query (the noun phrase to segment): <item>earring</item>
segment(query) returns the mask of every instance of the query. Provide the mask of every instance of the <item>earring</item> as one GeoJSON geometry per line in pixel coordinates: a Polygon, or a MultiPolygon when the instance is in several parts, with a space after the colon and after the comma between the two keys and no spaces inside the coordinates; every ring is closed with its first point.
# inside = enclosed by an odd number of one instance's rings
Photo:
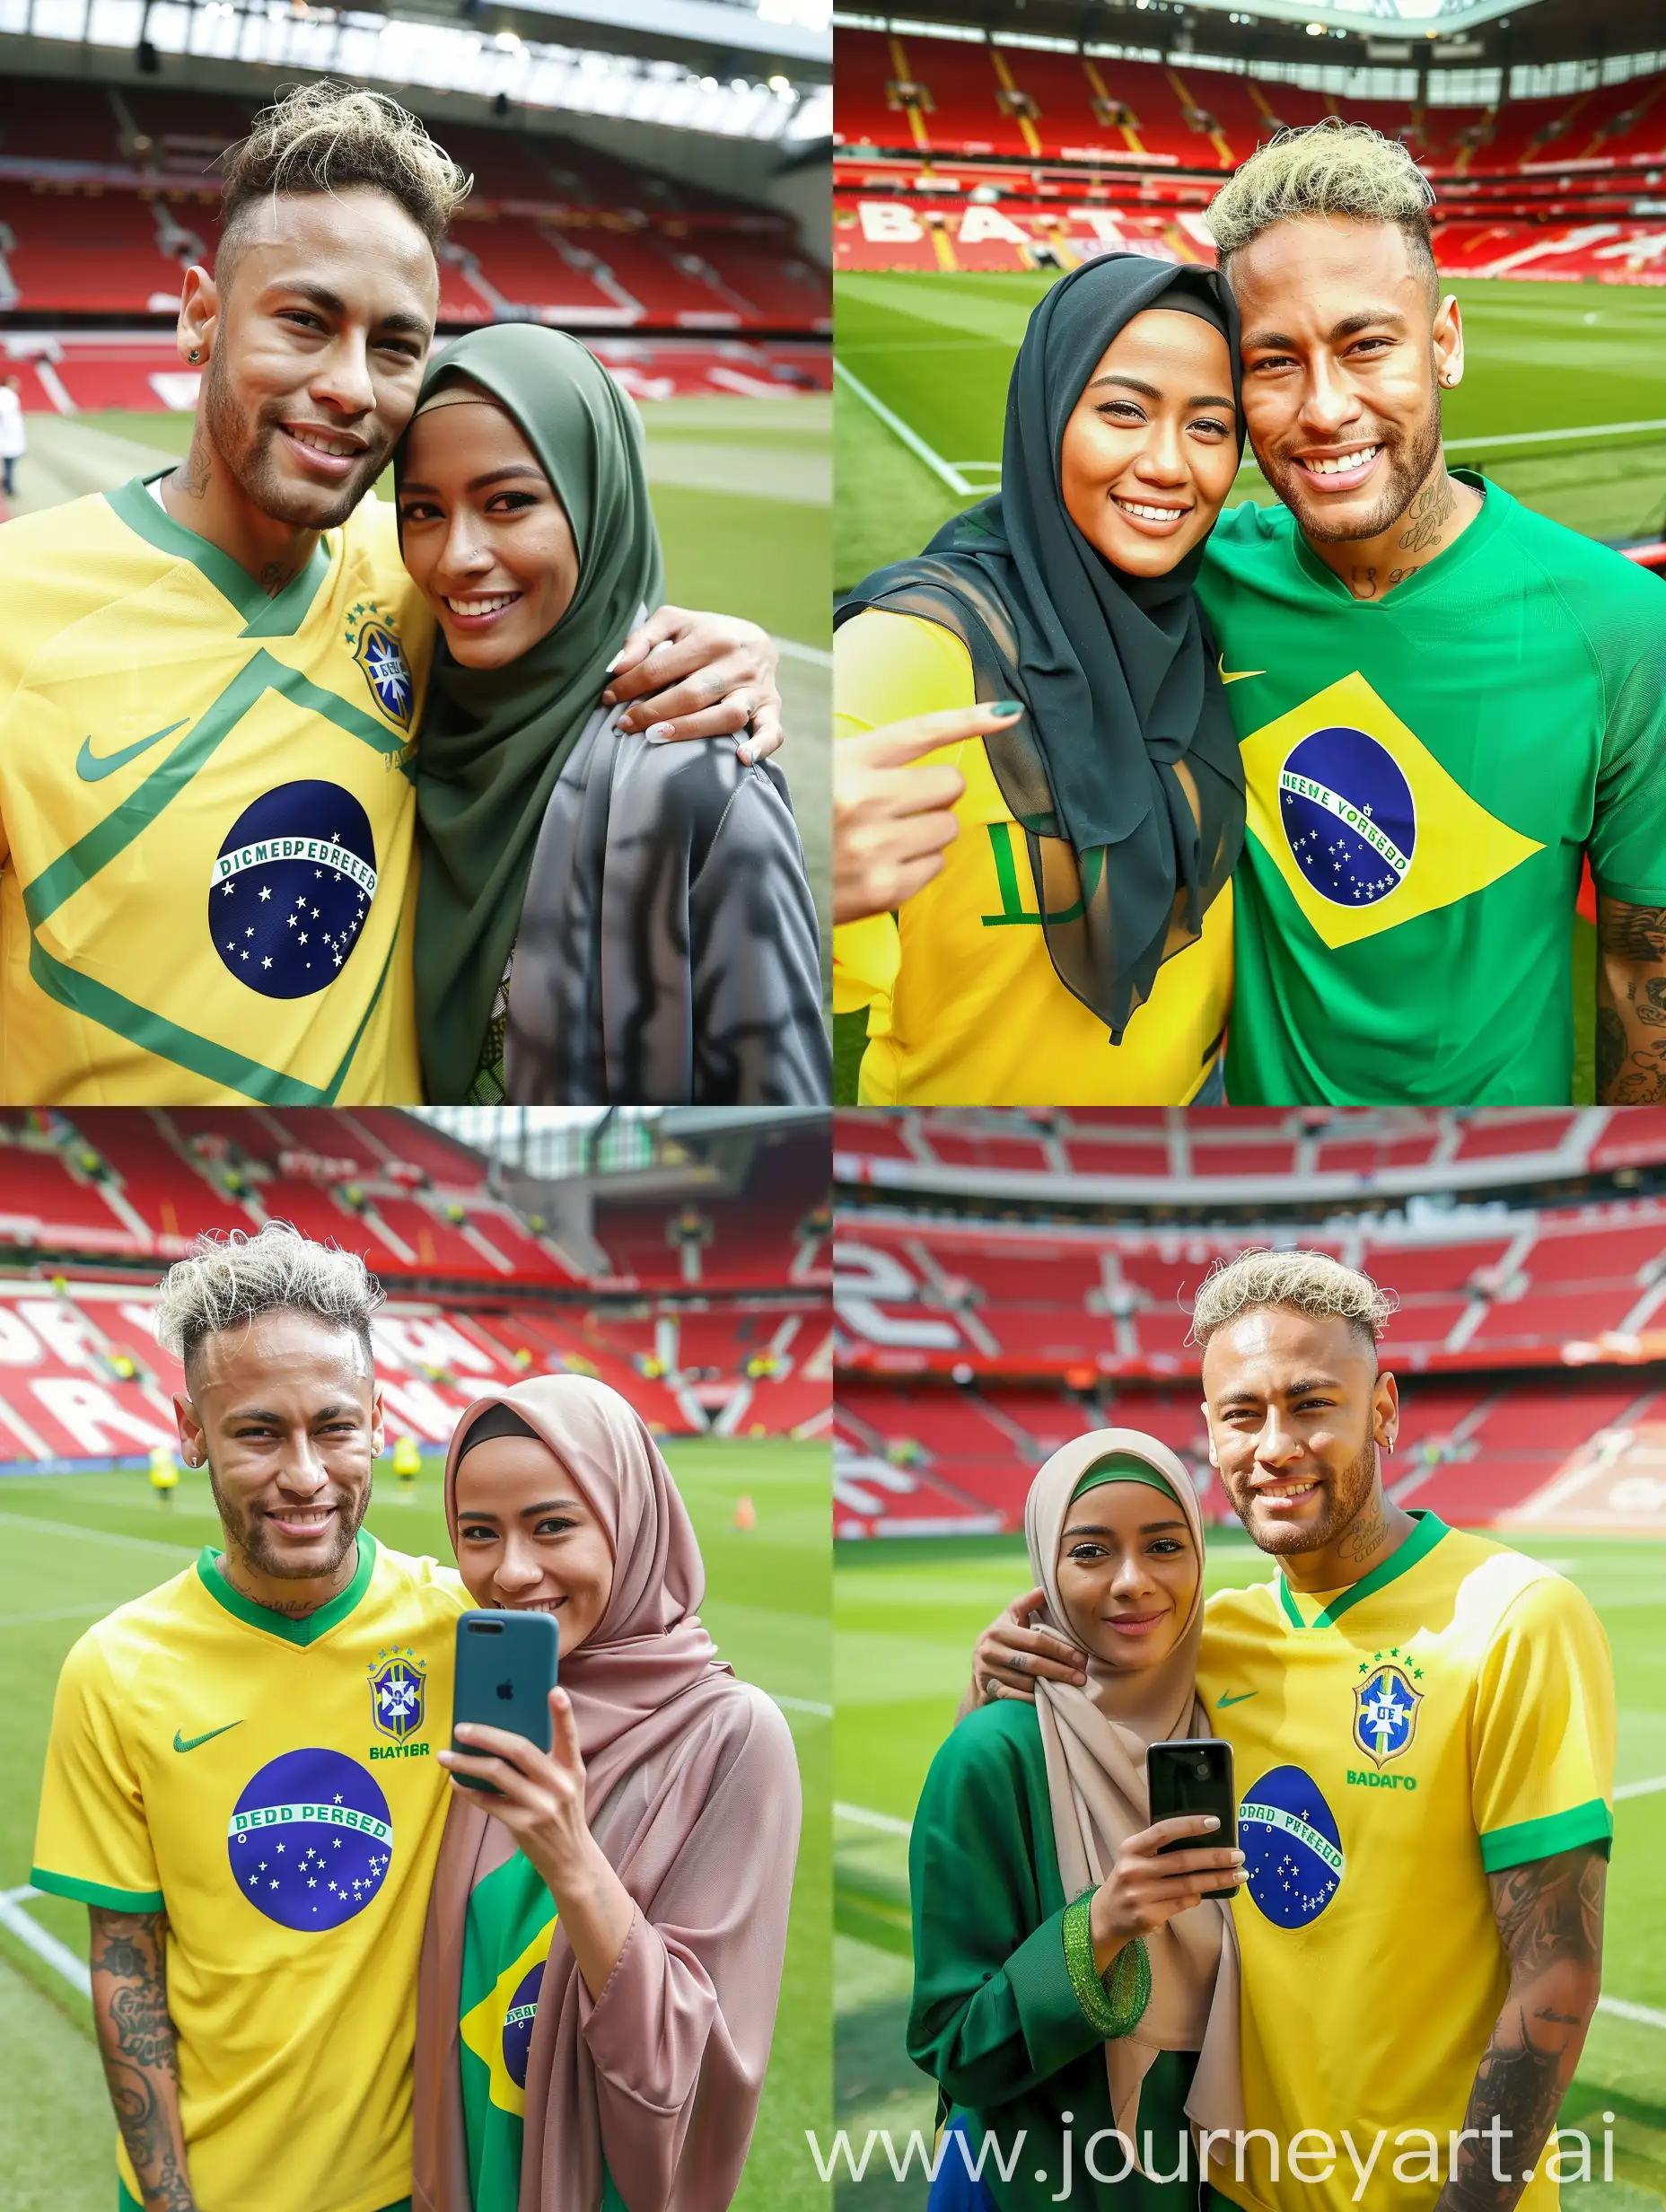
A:
{"type": "Polygon", "coordinates": [[[199,349],[192,349],[189,356],[189,360],[194,364],[200,360],[199,349]]]}

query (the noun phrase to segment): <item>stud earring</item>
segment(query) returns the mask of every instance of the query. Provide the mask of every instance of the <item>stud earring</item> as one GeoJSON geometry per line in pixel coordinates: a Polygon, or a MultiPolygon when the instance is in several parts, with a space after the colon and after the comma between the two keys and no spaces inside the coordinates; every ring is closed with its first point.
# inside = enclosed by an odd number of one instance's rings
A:
{"type": "Polygon", "coordinates": [[[192,349],[189,353],[189,361],[194,364],[200,360],[199,349],[192,349]]]}

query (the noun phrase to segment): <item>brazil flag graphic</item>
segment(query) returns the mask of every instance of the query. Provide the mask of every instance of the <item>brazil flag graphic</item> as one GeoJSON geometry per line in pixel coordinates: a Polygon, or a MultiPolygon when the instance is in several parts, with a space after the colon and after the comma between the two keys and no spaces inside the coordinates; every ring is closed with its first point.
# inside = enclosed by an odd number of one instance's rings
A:
{"type": "Polygon", "coordinates": [[[1260,727],[1242,742],[1250,829],[1320,939],[1334,952],[1483,891],[1543,847],[1488,812],[1462,789],[1357,671],[1260,727]]]}

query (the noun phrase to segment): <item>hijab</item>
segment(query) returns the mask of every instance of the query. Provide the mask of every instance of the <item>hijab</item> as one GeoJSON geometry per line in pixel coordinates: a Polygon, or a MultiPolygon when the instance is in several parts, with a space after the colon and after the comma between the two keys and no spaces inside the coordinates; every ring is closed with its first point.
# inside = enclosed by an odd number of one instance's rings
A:
{"type": "MultiPolygon", "coordinates": [[[[551,1374],[478,1400],[460,1419],[447,1458],[444,1507],[454,1549],[458,1534],[458,1467],[467,1451],[490,1435],[530,1433],[546,1445],[604,1526],[615,1558],[612,1588],[599,1622],[579,1648],[558,1663],[586,1769],[586,1817],[595,1833],[598,1813],[620,1792],[605,1824],[607,1855],[644,1918],[677,1883],[697,1889],[715,1848],[732,1869],[735,1854],[749,1855],[780,1894],[778,1916],[784,1932],[793,1852],[777,1870],[781,1835],[763,1798],[771,1786],[797,1791],[790,1739],[771,1774],[772,1737],[751,1727],[747,1741],[756,1795],[744,1822],[696,1831],[752,1714],[752,1694],[737,1683],[697,1618],[705,1576],[693,1525],[644,1421],[621,1395],[593,1378],[551,1374]]],[[[514,1853],[509,1832],[473,1803],[452,1803],[434,1880],[419,1983],[415,2202],[425,2212],[463,2212],[469,2200],[458,2072],[458,1997],[469,1894],[514,1853]]],[[[593,2007],[568,1945],[552,1942],[539,1989],[526,2078],[521,2205],[594,2206],[600,2200],[602,2152],[594,2072],[583,2030],[593,2007]]],[[[780,1960],[752,1927],[705,1931],[697,1955],[722,2004],[724,2041],[708,2067],[717,2088],[689,2124],[709,2149],[678,2206],[728,2203],[744,2162],[778,1995],[780,1960]],[[733,2069],[727,2054],[736,2047],[749,2055],[746,2067],[733,2069]]],[[[642,2046],[706,2033],[706,2014],[685,2022],[674,1991],[637,2021],[643,1980],[626,1974],[608,1992],[617,2019],[642,2046]]]]}
{"type": "Polygon", "coordinates": [[[1065,427],[1103,352],[1136,314],[1153,308],[1195,314],[1223,333],[1237,399],[1239,320],[1229,286],[1214,271],[1116,252],[1085,262],[1055,285],[1032,313],[1009,382],[999,492],[944,525],[920,556],[874,571],[837,609],[836,625],[869,608],[918,616],[952,630],[970,651],[978,701],[1017,698],[1030,710],[1020,722],[983,740],[1002,797],[1026,833],[1049,956],[1060,981],[1105,1023],[1115,1042],[1151,990],[1160,963],[1199,936],[1205,913],[1229,878],[1242,845],[1245,814],[1243,773],[1211,637],[1193,590],[1205,552],[1199,542],[1165,576],[1136,577],[1117,571],[1078,530],[1063,503],[1059,459],[1065,427]]]}
{"type": "MultiPolygon", "coordinates": [[[[1150,1825],[1144,1752],[1151,1742],[1213,1733],[1194,1686],[1203,1624],[1204,1532],[1195,1488],[1180,1460],[1164,1445],[1138,1431],[1112,1429],[1077,1437],[1049,1458],[1035,1476],[1025,1505],[1025,1531],[1034,1583],[1046,1592],[1047,1605],[1031,1621],[1057,1634],[1086,1657],[1087,1687],[1038,1678],[1035,1684],[1060,1873],[1067,1900],[1104,1882],[1125,1839],[1150,1825]],[[1083,1479],[1136,1479],[1144,1478],[1173,1500],[1185,1520],[1200,1567],[1189,1610],[1170,1652],[1153,1667],[1118,1670],[1090,1652],[1070,1622],[1057,1580],[1060,1541],[1074,1500],[1092,1485],[1083,1479]]],[[[1115,2125],[1133,2142],[1141,2083],[1160,2050],[1201,2053],[1186,2109],[1203,2128],[1241,2128],[1236,1946],[1227,1904],[1206,1899],[1144,1937],[1151,1969],[1151,1997],[1134,2031],[1104,2045],[1115,2125]]]]}
{"type": "MultiPolygon", "coordinates": [[[[417,415],[458,394],[459,378],[489,394],[514,421],[559,497],[574,532],[580,572],[573,601],[554,628],[518,660],[498,670],[470,670],[451,660],[441,640],[417,750],[416,784],[420,871],[415,938],[416,1005],[427,1100],[461,1102],[474,1080],[494,1002],[516,935],[537,838],[557,779],[588,722],[597,713],[609,664],[640,614],[662,598],[662,555],[646,485],[641,424],[633,401],[583,344],[545,326],[509,323],[465,334],[430,364],[418,398],[417,415]]],[[[396,481],[402,482],[409,463],[408,440],[396,453],[396,481]]]]}

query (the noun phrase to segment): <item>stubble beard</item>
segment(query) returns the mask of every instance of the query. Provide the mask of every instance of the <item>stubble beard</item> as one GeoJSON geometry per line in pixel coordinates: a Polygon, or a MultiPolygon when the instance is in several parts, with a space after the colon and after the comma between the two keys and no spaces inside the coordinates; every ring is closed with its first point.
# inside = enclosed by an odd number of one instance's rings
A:
{"type": "Polygon", "coordinates": [[[1267,471],[1280,499],[1291,509],[1304,537],[1313,543],[1363,542],[1378,537],[1391,528],[1408,510],[1440,461],[1442,433],[1438,388],[1426,416],[1415,431],[1406,435],[1397,433],[1378,437],[1385,449],[1390,478],[1377,504],[1363,521],[1345,528],[1328,525],[1322,510],[1313,510],[1306,501],[1306,485],[1294,464],[1276,463],[1267,471]]]}
{"type": "Polygon", "coordinates": [[[235,1551],[250,1569],[274,1579],[301,1581],[327,1578],[338,1573],[355,1542],[371,1499],[368,1483],[356,1499],[356,1513],[350,1499],[343,1496],[344,1509],[338,1521],[338,1540],[326,1561],[314,1566],[300,1567],[276,1554],[267,1540],[260,1515],[242,1513],[222,1491],[210,1460],[207,1469],[211,1488],[229,1550],[235,1551]]]}
{"type": "Polygon", "coordinates": [[[1322,1495],[1323,1509],[1318,1520],[1303,1527],[1282,1523],[1265,1523],[1255,1515],[1253,1494],[1247,1492],[1242,1505],[1235,1496],[1232,1500],[1235,1512],[1258,1549],[1272,1556],[1303,1554],[1323,1549],[1342,1538],[1364,1511],[1377,1484],[1379,1462],[1375,1438],[1368,1435],[1362,1448],[1339,1478],[1326,1484],[1322,1495]]]}
{"type": "Polygon", "coordinates": [[[223,351],[215,350],[206,366],[200,400],[200,430],[217,458],[254,507],[270,519],[294,528],[320,531],[341,526],[354,512],[386,465],[387,449],[367,452],[351,477],[332,495],[321,487],[312,493],[283,478],[275,457],[275,441],[285,434],[264,408],[249,414],[233,393],[223,351]]]}

